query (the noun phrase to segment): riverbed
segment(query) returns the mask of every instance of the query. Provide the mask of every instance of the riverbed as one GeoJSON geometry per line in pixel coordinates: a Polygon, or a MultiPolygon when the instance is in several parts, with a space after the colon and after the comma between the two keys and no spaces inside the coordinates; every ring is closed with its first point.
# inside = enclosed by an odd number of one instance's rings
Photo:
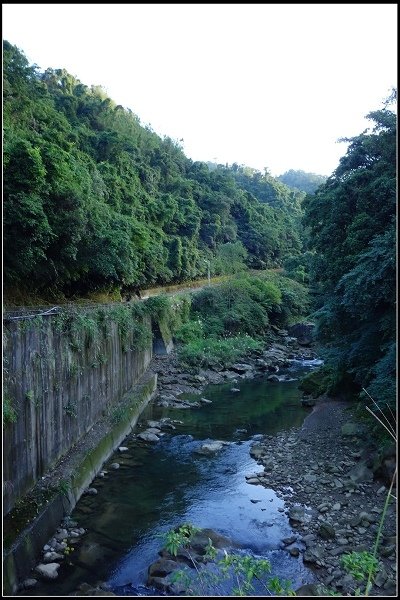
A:
{"type": "Polygon", "coordinates": [[[162,536],[173,527],[189,522],[197,527],[211,528],[231,538],[236,546],[257,557],[266,558],[271,562],[273,575],[290,580],[294,589],[315,579],[312,571],[303,565],[302,556],[293,557],[283,548],[282,539],[293,535],[282,500],[272,489],[247,484],[246,476],[260,469],[249,453],[251,445],[265,434],[271,435],[301,425],[310,410],[301,406],[297,377],[305,368],[298,364],[289,370],[292,380],[276,382],[261,378],[208,386],[201,395],[212,402],[199,408],[180,410],[151,405],[147,407],[134,431],[122,444],[128,450],[114,453],[104,466],[105,477],[97,477],[91,485],[98,490],[95,496],[82,496],[71,516],[87,532],[61,566],[57,580],[38,584],[28,595],[66,595],[76,589],[83,582],[94,584],[99,581],[106,582],[117,595],[158,594],[145,588],[148,565],[157,558],[157,553],[163,544],[162,536]],[[142,442],[137,436],[147,425],[148,420],[156,420],[169,418],[175,428],[166,431],[158,443],[142,442]],[[213,455],[205,456],[197,453],[203,443],[212,440],[229,442],[213,455]],[[112,469],[111,464],[118,462],[119,469],[112,469]]]}

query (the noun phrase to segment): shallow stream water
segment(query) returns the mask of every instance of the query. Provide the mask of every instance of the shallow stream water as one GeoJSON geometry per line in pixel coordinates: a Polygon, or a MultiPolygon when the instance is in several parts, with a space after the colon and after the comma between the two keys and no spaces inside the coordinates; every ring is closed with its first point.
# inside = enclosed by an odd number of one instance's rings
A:
{"type": "Polygon", "coordinates": [[[296,378],[307,368],[314,367],[313,363],[308,365],[294,364],[289,371],[294,380],[277,383],[262,378],[208,386],[201,395],[213,402],[198,409],[180,410],[148,406],[132,434],[121,445],[129,447],[127,452],[113,454],[103,468],[107,473],[104,478],[96,478],[91,485],[99,490],[97,496],[83,496],[70,517],[88,531],[67,560],[69,564],[62,565],[58,579],[52,582],[41,583],[28,594],[46,596],[67,595],[83,582],[93,584],[99,581],[107,582],[117,595],[146,595],[154,592],[145,589],[148,565],[157,559],[157,552],[162,546],[162,534],[178,525],[189,522],[198,527],[211,528],[229,537],[241,548],[258,557],[268,558],[272,565],[272,574],[290,580],[294,588],[314,580],[312,572],[303,565],[301,555],[297,559],[281,548],[281,539],[293,535],[287,516],[281,509],[285,506],[272,489],[247,484],[244,476],[263,469],[249,455],[250,447],[261,434],[271,435],[294,426],[300,426],[310,409],[302,408],[296,378]],[[158,443],[152,444],[137,440],[136,434],[147,427],[147,420],[158,420],[163,417],[182,421],[175,430],[166,432],[158,443]],[[213,456],[202,456],[194,452],[207,440],[223,440],[231,443],[213,456]],[[121,464],[118,470],[108,469],[113,461],[121,464]]]}

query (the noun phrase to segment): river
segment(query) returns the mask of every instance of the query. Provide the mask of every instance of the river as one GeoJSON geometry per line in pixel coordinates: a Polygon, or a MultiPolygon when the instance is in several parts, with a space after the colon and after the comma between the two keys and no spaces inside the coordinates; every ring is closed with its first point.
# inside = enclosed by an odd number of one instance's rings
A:
{"type": "Polygon", "coordinates": [[[198,527],[211,528],[229,537],[242,548],[258,557],[266,558],[272,563],[272,574],[290,580],[294,589],[305,583],[315,581],[312,572],[303,565],[301,557],[295,558],[282,548],[281,539],[293,535],[282,501],[272,489],[247,484],[245,476],[261,469],[249,455],[250,445],[262,434],[272,434],[301,424],[309,411],[301,406],[297,380],[305,365],[293,365],[290,371],[293,381],[271,382],[263,378],[207,387],[202,395],[213,402],[198,409],[181,410],[158,407],[152,404],[147,407],[134,431],[122,444],[128,451],[114,453],[103,467],[107,473],[103,478],[97,477],[91,485],[99,491],[96,496],[83,496],[70,516],[88,531],[60,569],[58,580],[40,583],[28,595],[60,596],[69,594],[82,582],[93,584],[99,581],[107,582],[116,595],[143,595],[155,593],[145,589],[148,565],[155,560],[162,545],[162,534],[178,525],[189,522],[198,527]],[[166,432],[158,443],[152,444],[137,439],[137,433],[147,427],[147,420],[158,420],[164,417],[182,422],[175,424],[176,429],[166,432]],[[223,440],[231,443],[212,456],[203,456],[195,452],[207,440],[223,440]],[[120,464],[118,471],[108,468],[113,461],[120,464]]]}

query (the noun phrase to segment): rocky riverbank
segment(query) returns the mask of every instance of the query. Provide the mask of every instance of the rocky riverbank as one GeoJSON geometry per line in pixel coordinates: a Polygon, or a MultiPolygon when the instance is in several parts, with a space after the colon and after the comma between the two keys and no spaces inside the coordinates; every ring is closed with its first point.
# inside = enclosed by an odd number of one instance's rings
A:
{"type": "Polygon", "coordinates": [[[291,335],[288,331],[273,327],[274,334],[268,347],[262,351],[256,351],[248,355],[244,361],[233,365],[228,369],[219,368],[209,369],[199,369],[197,373],[185,372],[179,363],[176,354],[172,354],[153,357],[152,370],[158,374],[157,394],[154,401],[160,406],[176,408],[199,408],[201,404],[207,403],[207,399],[201,398],[197,401],[190,401],[179,398],[183,394],[191,394],[200,395],[205,387],[210,384],[219,384],[231,381],[234,389],[237,381],[243,379],[251,379],[257,376],[266,376],[269,380],[277,382],[288,380],[290,375],[282,374],[281,370],[291,365],[293,361],[315,360],[316,356],[311,337],[312,325],[308,325],[308,336],[302,328],[296,337],[291,335]]]}
{"type": "MultiPolygon", "coordinates": [[[[294,429],[272,436],[266,436],[252,445],[251,454],[264,469],[246,476],[248,485],[262,485],[275,490],[285,501],[285,508],[296,535],[282,540],[282,546],[296,560],[299,555],[315,572],[316,578],[323,584],[343,595],[353,592],[358,585],[341,567],[340,558],[344,552],[372,550],[387,490],[381,481],[375,480],[363,427],[351,422],[352,416],[346,403],[327,399],[318,399],[312,414],[307,417],[302,428],[294,429]]],[[[244,361],[223,370],[202,369],[196,373],[183,371],[175,354],[154,357],[150,368],[158,374],[158,389],[154,401],[160,405],[182,409],[200,408],[211,401],[202,396],[205,386],[211,383],[232,382],[233,391],[238,381],[263,375],[272,381],[283,381],[291,376],[282,372],[296,360],[316,361],[316,353],[304,328],[294,337],[288,331],[275,329],[275,336],[266,349],[248,356],[244,361]],[[181,395],[194,394],[195,400],[183,400],[181,395]]],[[[83,530],[67,519],[54,537],[43,550],[43,559],[33,576],[43,579],[56,578],[66,550],[79,543],[83,530]]],[[[379,551],[380,570],[372,595],[394,595],[396,575],[395,545],[395,512],[391,505],[384,527],[384,539],[379,551]]],[[[136,435],[145,443],[157,443],[165,430],[174,429],[178,422],[171,419],[147,422],[147,429],[136,435]]],[[[83,583],[78,590],[70,595],[114,595],[103,583],[93,587],[83,583]]],[[[315,586],[306,585],[299,591],[299,595],[320,595],[320,590],[315,586]]],[[[207,454],[219,450],[220,441],[213,441],[200,450],[207,454]]],[[[29,595],[26,590],[36,583],[32,578],[21,585],[22,594],[29,595]]],[[[96,493],[96,488],[88,488],[87,493],[96,493]]],[[[113,463],[109,468],[119,468],[119,463],[113,463]]],[[[314,400],[304,399],[312,405],[314,400]]],[[[118,451],[123,453],[126,448],[122,447],[118,451]]]]}
{"type": "MultiPolygon", "coordinates": [[[[264,469],[254,474],[249,474],[248,483],[272,488],[285,500],[286,510],[292,526],[296,533],[293,537],[282,541],[288,552],[295,557],[302,553],[304,562],[313,568],[319,581],[340,594],[351,595],[359,585],[341,566],[340,559],[344,553],[373,550],[388,489],[382,482],[374,479],[371,453],[367,441],[367,432],[352,420],[352,415],[346,403],[321,397],[317,402],[315,409],[306,419],[301,429],[293,429],[274,436],[267,436],[252,446],[251,454],[264,469]]],[[[396,595],[396,524],[395,503],[391,502],[383,527],[383,537],[379,547],[379,571],[370,595],[387,596],[396,595]]],[[[317,586],[306,586],[298,592],[303,595],[319,595],[317,586]]]]}

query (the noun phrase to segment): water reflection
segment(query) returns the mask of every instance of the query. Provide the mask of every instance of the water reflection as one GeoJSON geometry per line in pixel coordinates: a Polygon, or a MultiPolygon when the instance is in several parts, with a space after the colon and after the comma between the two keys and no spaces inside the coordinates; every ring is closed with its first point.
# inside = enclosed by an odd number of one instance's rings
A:
{"type": "Polygon", "coordinates": [[[97,496],[82,496],[71,517],[89,531],[72,556],[71,565],[63,566],[57,581],[37,586],[34,595],[65,595],[72,591],[82,582],[108,581],[113,589],[124,590],[124,594],[136,595],[133,587],[145,584],[148,566],[156,557],[162,542],[160,536],[171,528],[184,522],[191,522],[198,527],[210,527],[231,538],[243,548],[272,561],[274,573],[289,579],[297,586],[313,579],[300,560],[292,558],[280,548],[280,540],[292,534],[286,515],[282,511],[283,503],[272,490],[246,483],[245,475],[261,469],[248,453],[254,436],[274,433],[301,424],[308,412],[301,405],[296,381],[274,382],[259,379],[238,382],[239,392],[231,392],[232,383],[206,388],[202,395],[213,402],[193,410],[176,410],[150,405],[142,415],[140,422],[144,427],[148,420],[157,420],[163,417],[182,420],[176,430],[166,433],[157,444],[151,445],[130,436],[123,442],[129,452],[112,456],[107,464],[117,461],[122,466],[116,471],[105,468],[109,473],[102,479],[98,478],[91,484],[99,490],[97,496]],[[195,452],[204,441],[215,439],[232,442],[213,456],[201,456],[195,452]]]}

